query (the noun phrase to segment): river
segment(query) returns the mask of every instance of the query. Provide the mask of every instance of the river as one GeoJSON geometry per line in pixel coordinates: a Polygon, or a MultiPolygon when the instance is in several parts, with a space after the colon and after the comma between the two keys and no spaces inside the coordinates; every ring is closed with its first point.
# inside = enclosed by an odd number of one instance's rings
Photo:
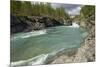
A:
{"type": "Polygon", "coordinates": [[[20,33],[14,34],[11,38],[10,42],[11,46],[10,45],[11,50],[10,48],[11,54],[11,64],[12,66],[21,65],[30,65],[45,64],[46,61],[47,63],[47,61],[52,59],[59,53],[63,52],[65,50],[70,50],[74,48],[78,48],[82,45],[81,44],[86,36],[87,34],[87,32],[80,29],[80,27],[76,24],[75,23],[71,26],[63,26],[51,27],[47,29],[31,32],[24,33],[20,33]]]}

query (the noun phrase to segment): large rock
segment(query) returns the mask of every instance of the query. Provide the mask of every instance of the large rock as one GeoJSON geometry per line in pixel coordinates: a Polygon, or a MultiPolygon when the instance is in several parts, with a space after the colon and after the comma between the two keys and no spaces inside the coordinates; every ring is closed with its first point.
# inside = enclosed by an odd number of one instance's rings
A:
{"type": "Polygon", "coordinates": [[[24,31],[27,27],[28,29],[28,24],[24,22],[21,22],[18,18],[18,17],[11,15],[11,23],[10,21],[11,25],[10,24],[11,28],[11,33],[15,33],[24,31]]]}
{"type": "Polygon", "coordinates": [[[40,30],[48,27],[59,26],[64,24],[60,22],[53,18],[47,17],[45,17],[41,16],[43,17],[35,16],[17,16],[11,15],[11,35],[12,33],[25,32],[35,30],[40,30]]]}

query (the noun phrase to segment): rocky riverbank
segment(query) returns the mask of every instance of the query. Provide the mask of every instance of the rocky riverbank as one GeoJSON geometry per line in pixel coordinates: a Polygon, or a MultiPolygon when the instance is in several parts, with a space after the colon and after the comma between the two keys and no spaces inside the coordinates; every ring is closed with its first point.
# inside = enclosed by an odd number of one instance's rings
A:
{"type": "Polygon", "coordinates": [[[11,15],[11,34],[21,32],[27,32],[35,30],[39,30],[44,29],[48,27],[51,27],[65,25],[71,25],[72,23],[70,20],[68,23],[68,20],[66,20],[63,18],[58,19],[49,17],[39,16],[17,16],[11,15]]]}
{"type": "MultiPolygon", "coordinates": [[[[87,23],[91,26],[83,27],[87,29],[87,28],[88,27],[88,29],[90,29],[88,31],[89,33],[87,37],[86,37],[84,41],[81,45],[83,45],[79,48],[77,49],[79,50],[75,50],[73,55],[72,53],[69,57],[69,54],[65,54],[61,55],[51,62],[49,63],[52,64],[57,64],[70,63],[74,63],[87,62],[91,62],[95,61],[95,24],[91,23],[87,23]]],[[[80,26],[81,26],[81,25],[80,24],[80,26]]],[[[72,50],[72,52],[73,52],[73,51],[72,50]]]]}

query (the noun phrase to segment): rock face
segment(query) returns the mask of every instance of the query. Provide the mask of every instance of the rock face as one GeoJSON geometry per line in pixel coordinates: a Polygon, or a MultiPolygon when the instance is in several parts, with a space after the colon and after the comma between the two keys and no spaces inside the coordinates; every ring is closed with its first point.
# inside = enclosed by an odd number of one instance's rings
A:
{"type": "Polygon", "coordinates": [[[11,15],[11,20],[10,24],[11,22],[10,28],[11,26],[11,34],[14,33],[21,32],[28,28],[29,25],[23,21],[19,18],[15,16],[11,15]]]}
{"type": "Polygon", "coordinates": [[[32,16],[17,16],[11,15],[11,34],[14,33],[21,32],[25,32],[35,30],[39,30],[49,27],[57,26],[64,25],[64,24],[61,20],[61,22],[53,18],[48,17],[44,17],[32,16]]]}

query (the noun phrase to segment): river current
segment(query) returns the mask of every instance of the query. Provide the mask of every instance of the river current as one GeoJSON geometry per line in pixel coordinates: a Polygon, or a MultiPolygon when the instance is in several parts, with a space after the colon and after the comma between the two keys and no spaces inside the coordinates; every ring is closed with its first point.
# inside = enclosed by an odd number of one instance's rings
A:
{"type": "Polygon", "coordinates": [[[44,64],[49,60],[53,59],[57,54],[63,52],[65,50],[70,50],[75,48],[79,48],[81,45],[81,44],[86,36],[87,36],[87,32],[80,29],[78,25],[76,24],[71,25],[73,26],[63,26],[51,27],[47,29],[31,32],[23,33],[19,33],[15,34],[12,36],[10,41],[11,45],[10,48],[11,48],[10,52],[11,50],[11,64],[12,66],[21,65],[31,65],[44,64]]]}

